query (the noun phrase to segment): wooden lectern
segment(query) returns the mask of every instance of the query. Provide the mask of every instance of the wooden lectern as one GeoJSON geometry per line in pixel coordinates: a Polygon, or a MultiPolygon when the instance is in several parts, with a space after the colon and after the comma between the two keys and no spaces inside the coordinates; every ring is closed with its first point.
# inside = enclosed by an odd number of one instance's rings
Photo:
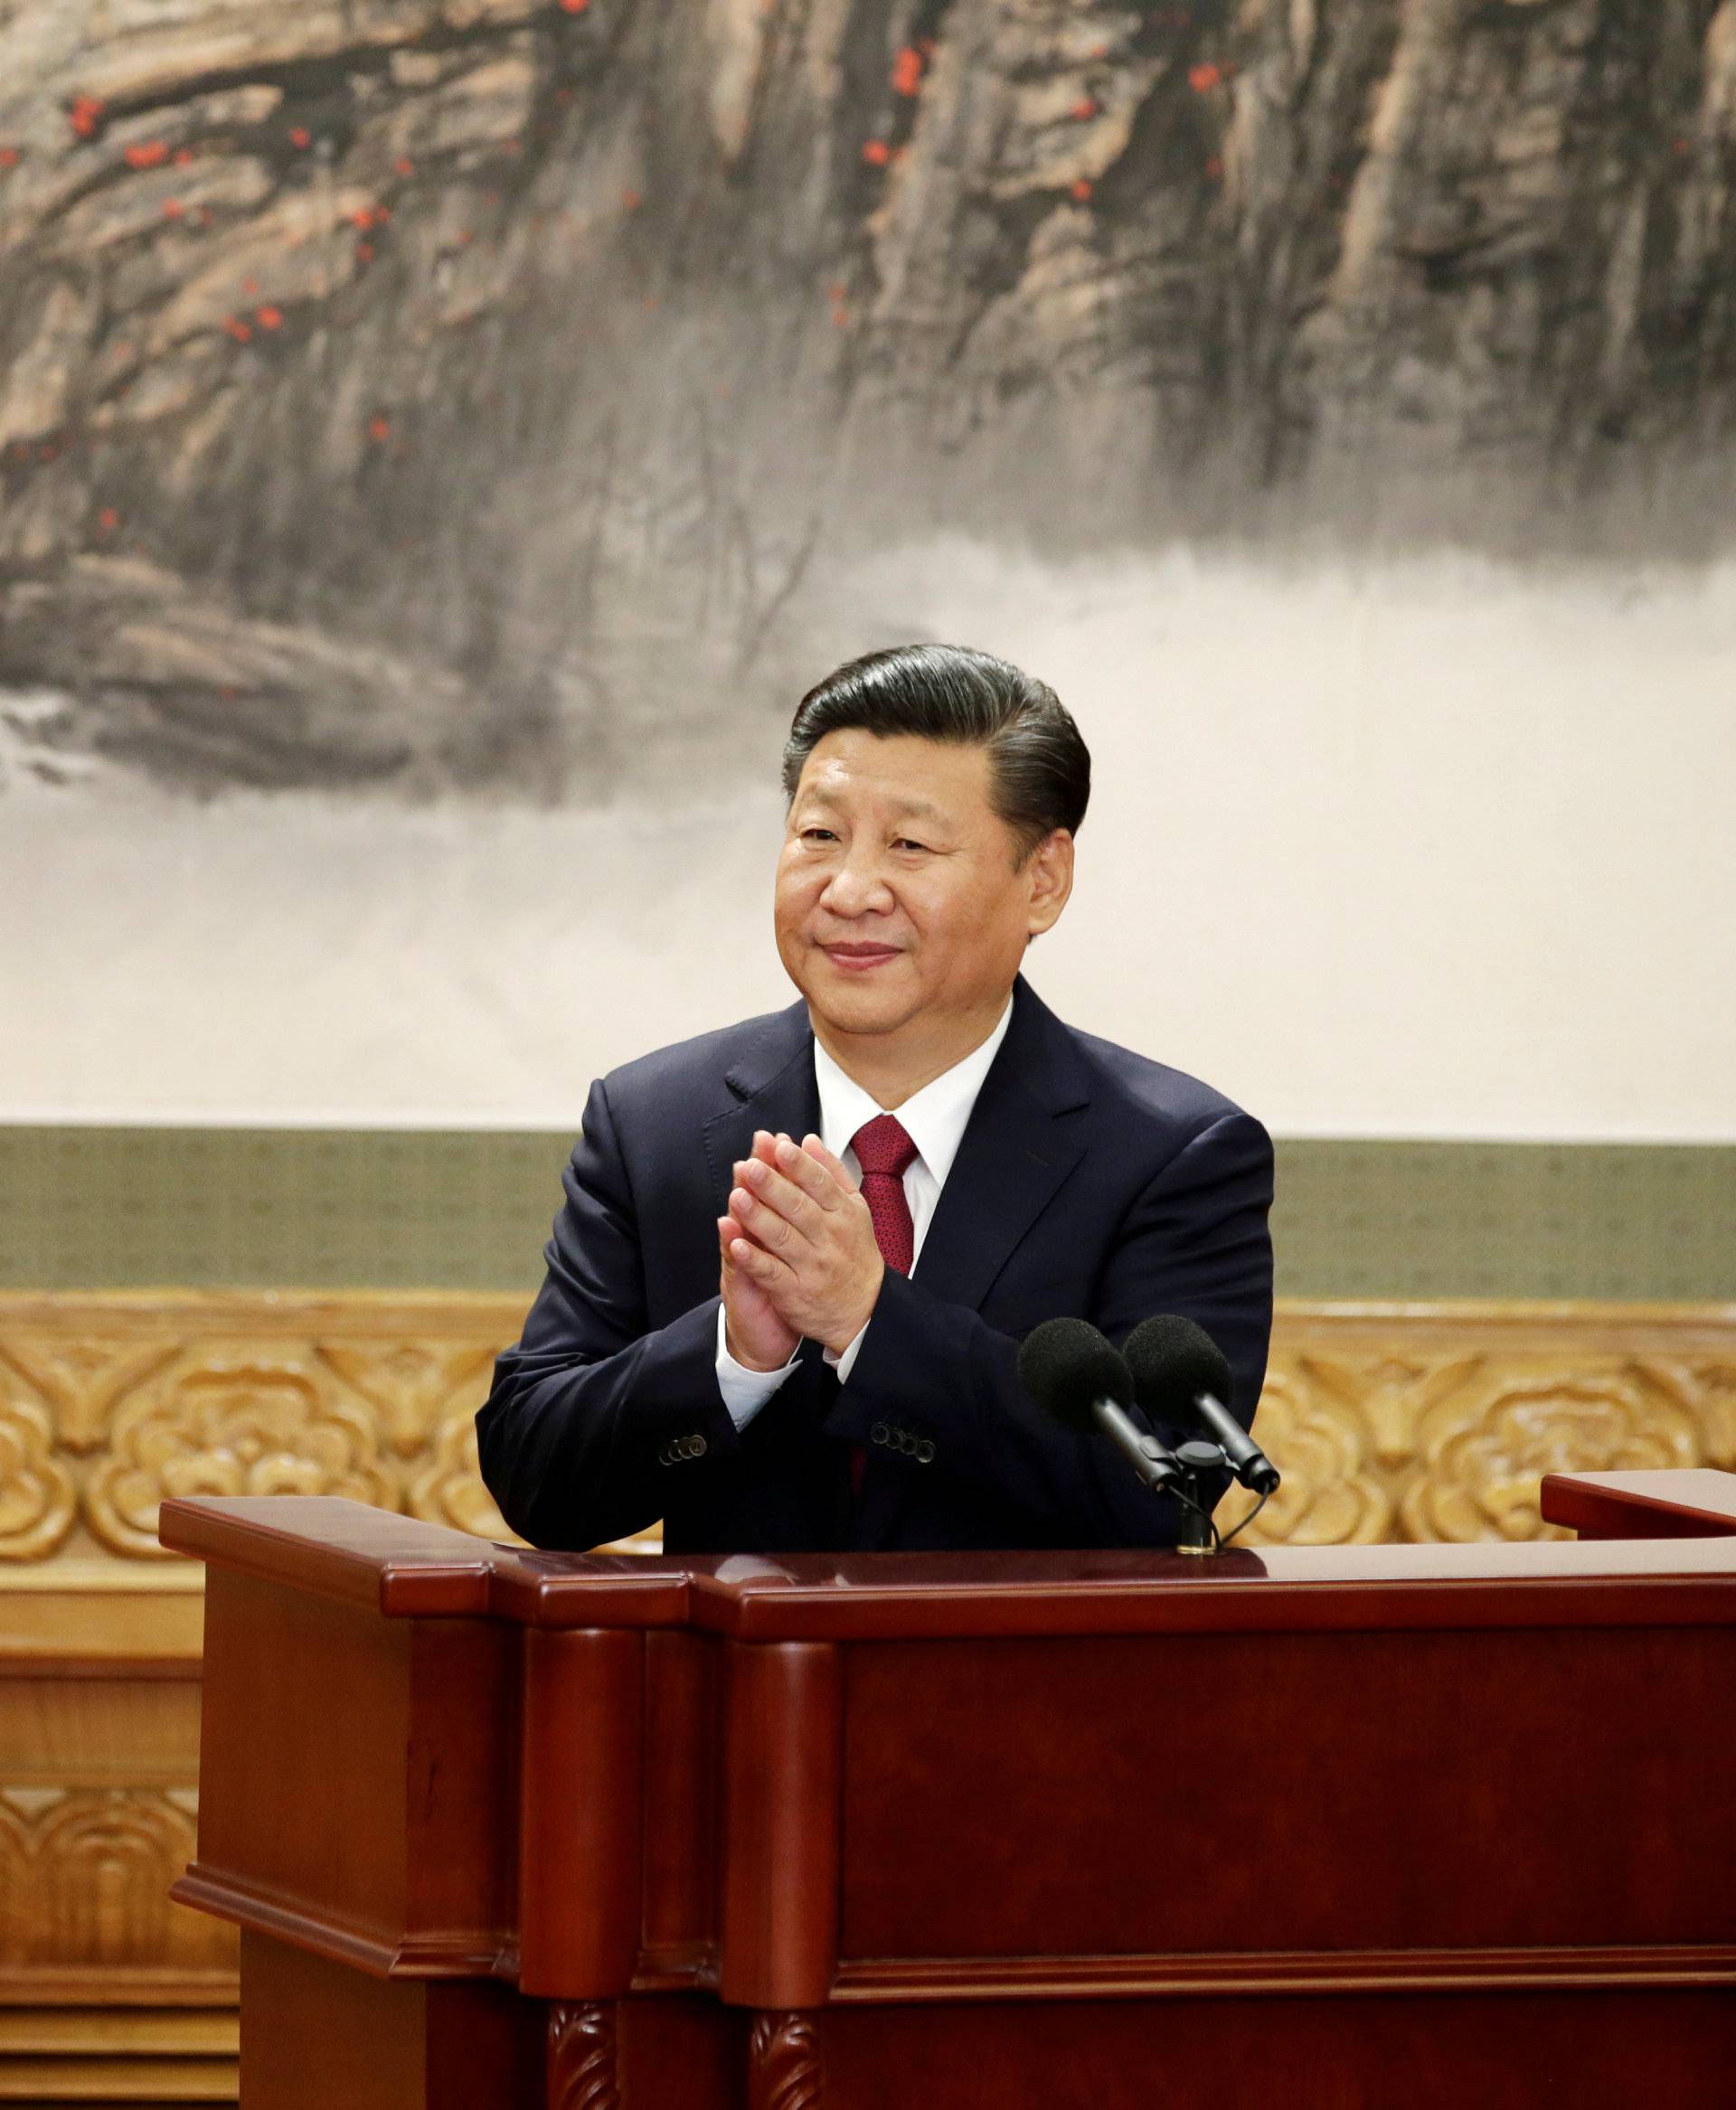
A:
{"type": "Polygon", "coordinates": [[[513,1551],[338,1500],[171,1501],[163,1541],[209,1564],[200,1852],[176,1895],[241,1926],[243,2110],[1140,2110],[1208,2103],[1230,2110],[1729,2109],[1736,2085],[1736,1476],[1705,1473],[1555,1479],[1544,1513],[1603,1533],[1603,1542],[1288,1549],[1201,1560],[1138,1553],[631,1559],[513,1551]]]}

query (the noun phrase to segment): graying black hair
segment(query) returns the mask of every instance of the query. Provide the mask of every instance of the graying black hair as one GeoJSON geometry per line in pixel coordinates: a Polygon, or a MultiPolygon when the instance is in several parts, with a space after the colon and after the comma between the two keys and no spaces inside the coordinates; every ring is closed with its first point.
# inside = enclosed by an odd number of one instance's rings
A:
{"type": "Polygon", "coordinates": [[[1076,723],[1052,687],[1002,659],[970,648],[930,643],[879,650],[844,664],[807,692],[796,711],[783,754],[782,777],[787,800],[793,800],[807,758],[828,733],[858,729],[881,737],[911,736],[954,743],[984,745],[990,752],[992,804],[1018,840],[1020,862],[1054,829],[1079,830],[1090,791],[1090,758],[1076,723]]]}

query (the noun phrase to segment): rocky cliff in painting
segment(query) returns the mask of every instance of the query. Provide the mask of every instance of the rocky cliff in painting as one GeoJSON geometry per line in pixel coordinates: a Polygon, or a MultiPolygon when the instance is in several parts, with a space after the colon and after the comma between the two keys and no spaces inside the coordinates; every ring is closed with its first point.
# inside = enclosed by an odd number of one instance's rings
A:
{"type": "Polygon", "coordinates": [[[0,677],[13,752],[51,779],[104,757],[178,785],[596,794],[646,774],[718,771],[746,712],[784,711],[815,661],[817,609],[861,551],[946,523],[1066,553],[1190,536],[1289,545],[1467,539],[1501,552],[1714,554],[1728,543],[1736,358],[1736,0],[1212,0],[1140,5],[982,0],[7,0],[0,7],[0,677]]]}

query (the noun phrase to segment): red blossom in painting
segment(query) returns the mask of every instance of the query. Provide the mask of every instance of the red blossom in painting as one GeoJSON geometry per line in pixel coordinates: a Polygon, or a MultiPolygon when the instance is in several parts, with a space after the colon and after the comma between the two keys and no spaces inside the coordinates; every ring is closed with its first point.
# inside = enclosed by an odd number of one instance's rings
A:
{"type": "Polygon", "coordinates": [[[105,532],[113,533],[120,524],[119,514],[115,508],[109,506],[102,509],[99,515],[99,526],[105,532]]]}
{"type": "Polygon", "coordinates": [[[623,209],[630,212],[637,210],[643,203],[642,196],[637,191],[629,188],[622,192],[621,200],[623,209]]]}
{"type": "Polygon", "coordinates": [[[0,146],[0,170],[9,170],[17,166],[20,159],[19,149],[11,146],[0,146]]]}
{"type": "Polygon", "coordinates": [[[920,89],[923,71],[922,54],[913,47],[906,46],[898,51],[892,73],[892,86],[895,93],[906,97],[915,97],[920,89]]]}
{"type": "Polygon", "coordinates": [[[237,316],[227,318],[223,325],[226,332],[239,344],[244,344],[250,342],[253,334],[250,325],[237,316]]]}
{"type": "Polygon", "coordinates": [[[160,140],[153,140],[128,146],[125,150],[125,159],[132,168],[142,170],[160,165],[168,159],[170,151],[165,143],[160,140]]]}
{"type": "Polygon", "coordinates": [[[182,219],[184,212],[184,207],[180,200],[173,198],[164,201],[162,211],[164,216],[171,221],[182,219]]]}
{"type": "Polygon", "coordinates": [[[288,136],[292,145],[298,150],[305,150],[312,145],[312,135],[307,127],[296,126],[291,128],[288,136]]]}
{"type": "Polygon", "coordinates": [[[399,155],[394,163],[394,171],[401,178],[409,178],[415,174],[415,165],[408,155],[399,155]]]}
{"type": "Polygon", "coordinates": [[[80,93],[74,99],[68,115],[69,123],[76,135],[82,138],[89,138],[94,134],[104,114],[105,107],[101,99],[80,93]]]}
{"type": "Polygon", "coordinates": [[[1220,85],[1223,78],[1222,69],[1215,63],[1207,61],[1197,63],[1190,67],[1188,74],[1189,86],[1195,93],[1203,94],[1220,85]]]}
{"type": "Polygon", "coordinates": [[[363,265],[371,264],[376,254],[372,244],[363,242],[356,246],[355,255],[358,262],[363,265]]]}
{"type": "Polygon", "coordinates": [[[1093,193],[1093,184],[1089,179],[1081,178],[1075,181],[1071,187],[1071,196],[1076,203],[1084,203],[1090,201],[1093,193]]]}
{"type": "Polygon", "coordinates": [[[382,415],[376,415],[370,422],[369,430],[370,438],[377,444],[383,444],[390,437],[392,429],[390,419],[382,415]]]}
{"type": "Polygon", "coordinates": [[[281,327],[284,318],[282,311],[276,306],[268,304],[259,307],[256,312],[255,319],[260,327],[268,331],[274,331],[281,327]]]}
{"type": "Polygon", "coordinates": [[[189,146],[184,146],[176,150],[174,159],[176,165],[184,166],[192,165],[195,158],[194,151],[189,146]]]}
{"type": "Polygon", "coordinates": [[[862,150],[862,159],[871,165],[881,167],[887,165],[892,158],[892,148],[887,141],[878,138],[872,138],[864,142],[862,150]]]}
{"type": "Polygon", "coordinates": [[[1076,101],[1071,107],[1069,114],[1071,118],[1080,121],[1088,120],[1098,114],[1099,106],[1095,98],[1087,95],[1076,101]]]}
{"type": "Polygon", "coordinates": [[[576,15],[584,12],[590,5],[590,0],[559,0],[562,10],[571,15],[576,15]]]}

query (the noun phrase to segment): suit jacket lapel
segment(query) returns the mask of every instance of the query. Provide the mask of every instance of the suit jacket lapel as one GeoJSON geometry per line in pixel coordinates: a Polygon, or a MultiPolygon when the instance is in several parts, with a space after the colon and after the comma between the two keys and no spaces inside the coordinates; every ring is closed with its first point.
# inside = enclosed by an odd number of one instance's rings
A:
{"type": "Polygon", "coordinates": [[[763,1033],[724,1075],[731,1103],[703,1124],[703,1144],[716,1214],[726,1211],[733,1163],[749,1156],[756,1129],[797,1136],[819,1130],[819,1103],[812,1055],[813,1037],[806,1003],[799,1002],[768,1020],[763,1033]]]}
{"type": "Polygon", "coordinates": [[[1063,1116],[1090,1102],[1087,1080],[1067,1031],[1021,978],[1015,986],[1014,1018],[977,1099],[923,1243],[913,1275],[925,1289],[948,1302],[979,1309],[995,1280],[1046,1204],[1084,1153],[1080,1125],[1063,1116]]]}

